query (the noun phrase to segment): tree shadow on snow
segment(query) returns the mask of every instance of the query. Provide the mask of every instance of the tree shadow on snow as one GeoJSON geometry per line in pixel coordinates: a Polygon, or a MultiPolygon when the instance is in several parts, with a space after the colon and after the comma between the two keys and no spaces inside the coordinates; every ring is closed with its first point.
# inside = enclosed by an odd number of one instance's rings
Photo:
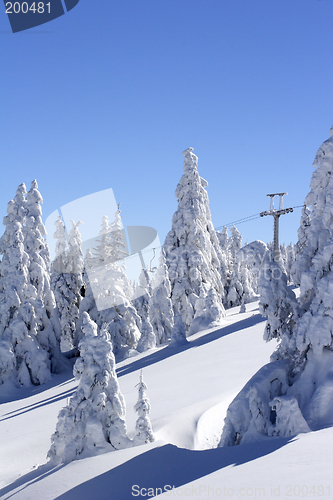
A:
{"type": "Polygon", "coordinates": [[[0,386],[0,404],[3,404],[24,399],[35,396],[56,386],[59,387],[65,386],[73,381],[73,366],[75,359],[70,364],[70,366],[66,366],[60,373],[52,374],[51,379],[45,383],[40,385],[32,385],[28,387],[20,386],[16,386],[12,380],[8,380],[0,386]]]}
{"type": "Polygon", "coordinates": [[[70,389],[58,394],[37,402],[7,413],[0,417],[0,421],[4,421],[21,415],[28,412],[39,408],[62,400],[62,399],[71,397],[76,389],[70,389]]]}
{"type": "MultiPolygon", "coordinates": [[[[155,448],[135,457],[119,466],[79,485],[59,496],[54,500],[71,500],[75,499],[90,500],[96,497],[100,500],[130,500],[134,496],[138,496],[138,489],[147,488],[144,492],[146,496],[156,496],[166,491],[165,487],[179,488],[191,482],[197,480],[226,467],[231,465],[236,466],[249,462],[274,452],[292,440],[292,438],[278,438],[255,443],[225,448],[197,451],[182,449],[170,444],[155,448]],[[148,495],[148,488],[152,488],[155,493],[148,495]]],[[[169,494],[179,496],[185,492],[180,490],[169,494]]],[[[197,492],[192,494],[196,496],[199,487],[197,485],[197,492]]]]}
{"type": "Polygon", "coordinates": [[[264,319],[261,314],[257,313],[250,317],[227,326],[216,329],[213,331],[201,336],[195,340],[191,340],[191,337],[188,337],[189,342],[183,345],[169,345],[142,358],[122,367],[116,369],[118,377],[137,371],[155,363],[189,349],[195,348],[209,343],[223,337],[253,326],[265,320],[264,319]]]}
{"type": "Polygon", "coordinates": [[[38,468],[20,477],[12,483],[0,489],[0,498],[4,498],[6,494],[6,500],[8,500],[12,497],[14,497],[19,493],[36,483],[46,478],[62,468],[66,465],[61,465],[55,466],[48,463],[38,467],[38,468]]]}

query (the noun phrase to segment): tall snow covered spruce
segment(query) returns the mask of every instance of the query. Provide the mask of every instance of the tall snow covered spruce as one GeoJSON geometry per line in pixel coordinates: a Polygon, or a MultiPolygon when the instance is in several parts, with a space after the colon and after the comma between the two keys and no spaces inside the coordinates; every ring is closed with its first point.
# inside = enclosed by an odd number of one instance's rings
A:
{"type": "Polygon", "coordinates": [[[139,414],[136,423],[136,434],[134,438],[134,444],[137,445],[146,444],[155,440],[153,431],[149,416],[150,408],[150,404],[149,400],[146,395],[147,386],[143,380],[142,370],[141,369],[140,377],[140,381],[137,385],[138,389],[138,398],[137,402],[134,407],[135,411],[139,414]]]}
{"type": "Polygon", "coordinates": [[[74,366],[74,376],[80,382],[74,394],[70,399],[67,406],[60,411],[55,433],[51,437],[51,447],[48,453],[48,458],[55,463],[67,463],[78,458],[82,458],[132,446],[132,442],[127,435],[125,420],[125,400],[119,388],[115,367],[115,361],[109,334],[105,324],[98,333],[98,328],[85,311],[83,315],[83,337],[79,345],[80,355],[74,366]]]}
{"type": "Polygon", "coordinates": [[[198,157],[192,152],[194,148],[189,148],[183,152],[184,158],[184,173],[176,189],[175,195],[178,200],[178,207],[172,219],[172,228],[165,239],[164,248],[171,286],[171,298],[175,314],[180,311],[187,333],[196,313],[196,303],[198,299],[206,296],[211,288],[215,289],[217,302],[223,316],[224,312],[222,301],[224,294],[223,282],[225,278],[222,271],[223,255],[211,219],[208,196],[205,189],[208,185],[207,181],[199,176],[197,165],[198,157]]]}
{"type": "Polygon", "coordinates": [[[20,185],[14,199],[8,203],[8,215],[4,218],[5,232],[0,241],[0,251],[3,257],[0,266],[0,311],[1,315],[0,324],[0,384],[11,376],[21,385],[40,384],[49,380],[52,371],[57,371],[61,364],[61,357],[59,345],[60,337],[60,327],[54,297],[50,287],[49,260],[48,248],[44,237],[46,233],[41,218],[41,206],[42,199],[37,189],[37,184],[34,180],[27,196],[24,183],[20,185]]]}
{"type": "Polygon", "coordinates": [[[271,286],[270,290],[264,287],[262,292],[261,305],[267,314],[268,307],[275,307],[278,317],[273,318],[269,316],[265,334],[266,339],[280,338],[278,346],[269,363],[256,373],[229,406],[221,439],[220,446],[230,445],[263,439],[263,435],[270,436],[288,436],[333,425],[333,228],[333,126],[330,131],[331,137],[322,144],[318,151],[313,164],[315,170],[311,178],[310,191],[306,198],[299,233],[298,252],[291,273],[296,284],[300,285],[300,295],[297,301],[286,293],[286,278],[279,284],[271,286]]]}
{"type": "Polygon", "coordinates": [[[56,256],[52,264],[51,283],[60,317],[61,331],[61,351],[70,351],[74,345],[74,336],[79,315],[79,308],[81,300],[81,292],[83,285],[83,256],[81,248],[82,241],[78,227],[82,222],[75,223],[71,220],[72,228],[69,233],[69,248],[66,252],[67,243],[65,227],[60,215],[55,223],[56,229],[54,236],[57,240],[56,247],[56,256]]]}
{"type": "Polygon", "coordinates": [[[29,278],[36,291],[36,297],[33,304],[37,320],[37,338],[43,349],[49,353],[49,357],[51,361],[52,371],[58,371],[61,366],[60,339],[61,335],[61,329],[58,312],[53,292],[51,288],[50,279],[50,258],[49,249],[45,238],[46,230],[42,220],[42,211],[41,206],[43,199],[38,190],[38,186],[35,179],[31,184],[31,188],[28,192],[26,198],[26,203],[27,213],[23,229],[25,250],[28,254],[30,263],[29,268],[29,278]]]}

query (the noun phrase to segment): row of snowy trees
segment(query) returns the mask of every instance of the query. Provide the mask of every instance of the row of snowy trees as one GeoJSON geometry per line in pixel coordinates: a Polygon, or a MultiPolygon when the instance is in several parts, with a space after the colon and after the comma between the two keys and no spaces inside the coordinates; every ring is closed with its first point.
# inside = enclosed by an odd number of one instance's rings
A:
{"type": "MultiPolygon", "coordinates": [[[[203,328],[219,324],[223,318],[225,307],[244,305],[257,297],[258,288],[257,279],[260,266],[267,247],[260,241],[242,247],[242,235],[232,226],[230,237],[226,227],[220,234],[213,229],[206,188],[208,183],[198,175],[198,159],[190,147],[184,152],[184,173],[176,189],[178,207],[173,217],[171,229],[166,238],[161,254],[158,270],[152,279],[146,268],[142,270],[139,283],[134,288],[127,278],[124,260],[126,254],[119,207],[112,222],[103,217],[97,247],[89,250],[83,260],[79,227],[82,222],[71,221],[72,227],[68,233],[60,216],[55,223],[55,258],[51,265],[41,214],[42,199],[35,180],[28,194],[23,183],[18,189],[15,197],[8,205],[8,215],[3,219],[7,230],[1,239],[0,248],[2,256],[0,271],[1,314],[0,345],[1,352],[0,381],[4,382],[11,373],[20,384],[45,382],[61,362],[59,343],[63,352],[77,352],[82,333],[83,314],[87,311],[100,330],[104,323],[108,324],[114,350],[135,349],[141,352],[179,337],[179,332],[185,330],[185,337],[203,328]],[[38,353],[41,373],[37,375],[34,365],[37,355],[32,355],[33,350],[38,353]]],[[[281,260],[289,276],[293,255],[293,246],[281,248],[281,260]]]]}
{"type": "Polygon", "coordinates": [[[299,239],[297,246],[296,259],[291,268],[291,275],[295,284],[300,287],[300,294],[298,299],[293,290],[288,287],[288,277],[283,268],[267,254],[259,278],[260,310],[267,319],[264,335],[265,340],[277,339],[278,345],[271,358],[271,362],[260,370],[245,386],[228,408],[220,446],[232,445],[261,439],[265,436],[288,436],[333,425],[333,230],[333,126],[330,131],[331,137],[322,144],[318,151],[313,164],[315,170],[311,178],[310,191],[305,201],[298,233],[299,239]]]}

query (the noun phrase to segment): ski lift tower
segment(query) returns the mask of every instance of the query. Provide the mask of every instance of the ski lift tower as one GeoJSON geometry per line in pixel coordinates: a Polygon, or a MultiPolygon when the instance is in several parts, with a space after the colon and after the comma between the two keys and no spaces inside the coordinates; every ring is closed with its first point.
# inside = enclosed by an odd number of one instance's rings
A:
{"type": "Polygon", "coordinates": [[[285,192],[283,193],[266,194],[268,195],[266,196],[271,198],[270,203],[270,208],[268,211],[264,211],[260,213],[261,217],[268,215],[274,216],[274,245],[273,256],[275,263],[279,263],[280,258],[279,243],[279,218],[281,215],[293,212],[293,208],[283,208],[283,196],[289,194],[285,192]],[[279,208],[275,210],[274,204],[274,200],[275,196],[279,196],[279,208]]]}

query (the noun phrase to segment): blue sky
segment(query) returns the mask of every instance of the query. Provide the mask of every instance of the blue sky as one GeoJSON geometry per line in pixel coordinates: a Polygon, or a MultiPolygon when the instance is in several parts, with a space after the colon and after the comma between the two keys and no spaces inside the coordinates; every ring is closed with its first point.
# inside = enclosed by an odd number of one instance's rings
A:
{"type": "MultiPolygon", "coordinates": [[[[313,159],[318,148],[327,137],[333,121],[332,64],[332,30],[333,4],[331,0],[81,0],[72,11],[52,22],[24,32],[13,34],[3,8],[0,13],[1,109],[1,158],[0,213],[5,216],[7,203],[14,195],[18,185],[36,178],[44,200],[43,213],[44,220],[54,211],[77,199],[110,187],[121,206],[123,225],[146,225],[155,228],[163,242],[177,206],[174,190],[182,174],[183,150],[192,146],[199,159],[199,174],[207,180],[213,222],[216,227],[269,209],[268,192],[288,191],[284,206],[302,205],[309,188],[313,159]]],[[[273,217],[267,217],[236,226],[242,233],[244,242],[260,239],[266,242],[272,239],[273,217]]],[[[280,218],[281,242],[297,241],[300,212],[280,218]]]]}

